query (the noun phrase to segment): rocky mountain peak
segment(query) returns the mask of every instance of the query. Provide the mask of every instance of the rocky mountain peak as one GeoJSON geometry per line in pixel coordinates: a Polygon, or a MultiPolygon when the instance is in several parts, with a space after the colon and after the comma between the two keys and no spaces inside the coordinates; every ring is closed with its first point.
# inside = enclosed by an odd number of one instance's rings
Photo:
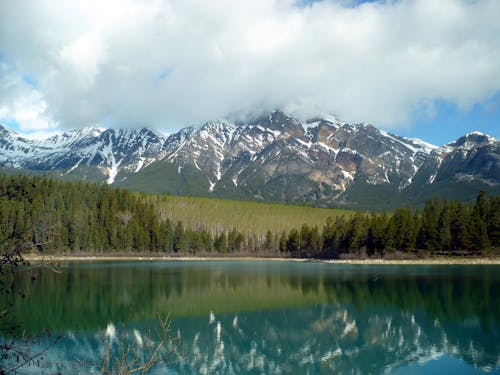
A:
{"type": "Polygon", "coordinates": [[[89,126],[73,130],[66,131],[60,134],[55,135],[50,137],[46,139],[38,140],[38,144],[42,145],[54,147],[70,147],[71,145],[75,145],[80,144],[86,140],[89,142],[93,142],[106,130],[98,127],[89,126]]]}
{"type": "Polygon", "coordinates": [[[15,134],[14,132],[5,126],[1,124],[0,125],[0,137],[5,137],[9,135],[15,134]]]}
{"type": "Polygon", "coordinates": [[[187,127],[167,137],[150,128],[120,129],[85,128],[65,133],[39,141],[26,140],[5,127],[0,127],[0,167],[26,169],[36,172],[50,173],[61,177],[90,179],[152,192],[169,190],[181,194],[209,195],[291,202],[312,202],[321,205],[343,202],[360,202],[365,194],[383,197],[387,201],[393,201],[400,196],[412,200],[428,191],[432,192],[448,183],[455,185],[476,183],[487,189],[500,190],[500,144],[494,138],[477,132],[468,134],[443,147],[438,147],[419,140],[397,136],[368,124],[350,124],[342,122],[333,116],[319,116],[303,122],[279,110],[244,123],[233,123],[225,120],[205,122],[201,127],[187,127]]]}
{"type": "Polygon", "coordinates": [[[268,114],[261,116],[245,125],[260,126],[264,128],[279,132],[285,136],[291,136],[299,138],[303,138],[305,134],[304,128],[300,122],[296,119],[287,115],[283,112],[279,110],[276,110],[268,114]]]}
{"type": "Polygon", "coordinates": [[[469,149],[476,146],[488,144],[495,142],[496,140],[495,138],[483,133],[475,131],[467,134],[459,138],[455,141],[448,144],[446,146],[454,148],[460,147],[461,148],[465,148],[469,149]]]}

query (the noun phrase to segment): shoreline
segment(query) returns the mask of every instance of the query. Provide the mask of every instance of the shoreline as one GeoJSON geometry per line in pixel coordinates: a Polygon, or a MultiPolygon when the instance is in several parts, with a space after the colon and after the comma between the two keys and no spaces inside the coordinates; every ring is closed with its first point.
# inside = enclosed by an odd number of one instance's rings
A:
{"type": "Polygon", "coordinates": [[[277,261],[300,262],[315,263],[365,265],[500,265],[500,258],[441,258],[394,260],[392,259],[313,259],[295,258],[247,256],[236,256],[230,257],[218,256],[214,257],[204,256],[170,256],[126,255],[122,256],[118,255],[113,256],[105,255],[88,255],[84,256],[66,255],[54,255],[46,256],[25,254],[23,257],[26,261],[43,262],[81,262],[104,261],[162,261],[166,262],[187,261],[277,261]]]}

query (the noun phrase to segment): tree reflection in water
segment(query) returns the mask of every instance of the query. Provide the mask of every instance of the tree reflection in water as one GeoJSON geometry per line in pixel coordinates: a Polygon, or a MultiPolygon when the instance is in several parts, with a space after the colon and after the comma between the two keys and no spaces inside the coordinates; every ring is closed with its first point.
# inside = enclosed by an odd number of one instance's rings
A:
{"type": "Polygon", "coordinates": [[[390,373],[407,365],[428,363],[435,358],[458,358],[466,371],[498,372],[499,364],[500,277],[497,266],[358,266],[277,262],[229,262],[160,263],[103,263],[71,266],[64,275],[43,275],[40,282],[32,285],[29,298],[16,306],[16,315],[34,330],[47,328],[66,334],[63,343],[50,353],[44,366],[70,366],[75,355],[92,363],[97,363],[102,352],[102,333],[111,322],[119,335],[135,340],[150,328],[157,313],[169,312],[172,319],[172,334],[179,339],[176,352],[168,355],[168,362],[155,370],[163,373],[166,367],[173,373],[354,373],[371,374],[390,373]]]}

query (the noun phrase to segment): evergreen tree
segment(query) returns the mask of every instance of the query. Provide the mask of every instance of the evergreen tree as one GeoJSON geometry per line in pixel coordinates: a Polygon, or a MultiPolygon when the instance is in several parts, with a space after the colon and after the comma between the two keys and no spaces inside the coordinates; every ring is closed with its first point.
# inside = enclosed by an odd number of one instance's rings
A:
{"type": "Polygon", "coordinates": [[[264,245],[264,250],[266,250],[267,252],[271,252],[269,251],[273,250],[273,238],[271,230],[266,231],[266,235],[264,245]]]}
{"type": "Polygon", "coordinates": [[[450,215],[448,205],[447,207],[446,203],[441,212],[440,217],[438,223],[438,234],[439,242],[438,248],[446,251],[450,250],[451,246],[451,230],[450,215]]]}
{"type": "Polygon", "coordinates": [[[205,252],[211,252],[213,249],[213,240],[210,234],[207,230],[202,230],[201,235],[202,244],[203,244],[202,250],[205,252]]]}
{"type": "Polygon", "coordinates": [[[450,212],[450,249],[453,251],[461,251],[469,249],[471,245],[471,242],[468,223],[469,223],[469,215],[468,211],[464,205],[458,202],[454,202],[450,207],[449,214],[450,212]]]}
{"type": "Polygon", "coordinates": [[[423,250],[434,251],[439,245],[438,223],[441,211],[440,202],[436,200],[428,200],[425,205],[421,218],[421,226],[419,232],[417,236],[417,247],[423,250]]]}
{"type": "Polygon", "coordinates": [[[407,252],[412,250],[415,244],[413,242],[413,219],[409,210],[409,209],[398,208],[389,220],[387,237],[388,236],[386,248],[395,251],[407,252]]]}
{"type": "Polygon", "coordinates": [[[491,246],[495,248],[500,248],[500,197],[493,197],[489,199],[489,206],[486,217],[488,238],[489,238],[491,246]]]}
{"type": "Polygon", "coordinates": [[[498,250],[500,246],[500,197],[487,198],[484,192],[480,192],[475,201],[469,204],[436,200],[427,201],[422,211],[418,210],[413,214],[411,208],[397,209],[392,214],[368,215],[359,212],[352,216],[339,216],[327,219],[320,234],[318,228],[307,222],[287,232],[281,229],[273,235],[273,228],[269,228],[264,232],[241,233],[236,227],[228,228],[220,227],[211,233],[220,233],[214,238],[205,227],[194,227],[192,223],[177,221],[175,227],[168,219],[157,212],[157,204],[165,203],[165,197],[150,197],[103,185],[82,182],[72,183],[37,177],[0,175],[0,241],[15,237],[24,244],[24,251],[37,251],[43,254],[68,251],[81,252],[105,252],[114,251],[211,252],[212,250],[238,252],[243,250],[272,252],[277,246],[282,253],[288,252],[295,256],[337,258],[348,252],[367,256],[382,255],[391,250],[410,251],[421,249],[430,253],[444,251],[479,254],[492,248],[498,250]]]}
{"type": "Polygon", "coordinates": [[[486,193],[482,190],[481,190],[478,195],[476,199],[475,207],[474,207],[477,211],[478,216],[483,220],[485,220],[487,215],[487,210],[486,193]]]}
{"type": "Polygon", "coordinates": [[[366,217],[358,211],[350,222],[348,228],[346,240],[347,246],[348,251],[356,251],[360,249],[366,245],[367,233],[368,226],[366,224],[366,217]]]}
{"type": "Polygon", "coordinates": [[[227,252],[228,248],[227,243],[227,238],[225,232],[221,232],[221,233],[216,239],[214,242],[214,248],[217,252],[222,253],[227,252]]]}
{"type": "Polygon", "coordinates": [[[283,253],[287,251],[287,236],[285,231],[282,231],[279,241],[279,249],[281,253],[283,253]]]}
{"type": "Polygon", "coordinates": [[[287,239],[286,246],[287,252],[288,252],[295,256],[299,253],[300,247],[300,237],[299,233],[296,229],[292,229],[289,234],[287,239]]]}
{"type": "Polygon", "coordinates": [[[316,226],[312,227],[312,228],[305,224],[303,224],[301,228],[300,235],[300,257],[315,257],[319,255],[320,251],[320,243],[321,241],[318,229],[316,226]]]}
{"type": "Polygon", "coordinates": [[[236,252],[241,251],[242,245],[243,245],[244,239],[243,235],[235,229],[234,228],[228,233],[227,242],[227,247],[230,252],[236,252]]]}
{"type": "Polygon", "coordinates": [[[174,230],[173,239],[173,248],[174,252],[178,253],[179,252],[183,252],[187,250],[188,244],[186,240],[182,222],[178,221],[176,226],[174,230]]]}
{"type": "Polygon", "coordinates": [[[488,250],[490,246],[488,235],[486,222],[482,219],[481,214],[480,208],[476,205],[473,209],[470,218],[469,223],[469,227],[470,235],[472,239],[470,246],[470,250],[474,251],[475,253],[479,253],[485,250],[488,250]]]}

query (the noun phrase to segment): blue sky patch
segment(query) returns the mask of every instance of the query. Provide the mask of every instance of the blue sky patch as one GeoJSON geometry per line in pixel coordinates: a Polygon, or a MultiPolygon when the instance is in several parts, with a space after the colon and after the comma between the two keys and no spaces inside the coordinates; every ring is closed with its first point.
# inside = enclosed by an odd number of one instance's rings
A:
{"type": "Polygon", "coordinates": [[[433,102],[435,111],[434,116],[429,117],[422,110],[414,112],[414,123],[410,129],[399,129],[392,131],[399,135],[418,138],[437,145],[443,145],[453,141],[466,133],[477,130],[500,139],[500,92],[498,92],[484,103],[478,103],[468,110],[463,110],[453,103],[445,100],[438,100],[433,102]]]}
{"type": "Polygon", "coordinates": [[[29,74],[25,73],[23,73],[22,76],[22,80],[26,83],[33,88],[36,88],[37,86],[37,81],[34,77],[29,74]]]}
{"type": "Polygon", "coordinates": [[[171,67],[169,67],[165,69],[158,75],[158,79],[162,81],[169,77],[172,73],[173,72],[173,68],[171,67]]]}
{"type": "Polygon", "coordinates": [[[7,117],[5,118],[0,118],[0,125],[2,125],[6,126],[11,129],[17,132],[21,131],[20,130],[20,127],[18,122],[15,119],[7,117]]]}
{"type": "Polygon", "coordinates": [[[295,3],[297,7],[301,8],[310,7],[319,2],[330,1],[334,2],[346,7],[352,7],[352,8],[356,7],[365,3],[370,3],[383,2],[385,1],[377,0],[324,0],[297,0],[297,2],[295,3]]]}

